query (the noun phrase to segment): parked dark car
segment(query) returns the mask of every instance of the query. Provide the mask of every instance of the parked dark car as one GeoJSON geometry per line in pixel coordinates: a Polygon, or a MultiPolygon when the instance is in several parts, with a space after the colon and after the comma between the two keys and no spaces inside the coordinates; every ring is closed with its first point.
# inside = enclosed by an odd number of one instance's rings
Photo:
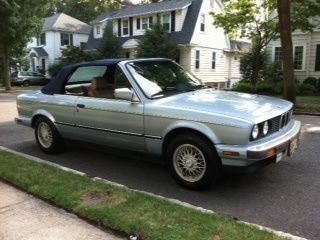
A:
{"type": "Polygon", "coordinates": [[[13,72],[11,75],[11,83],[14,85],[20,85],[24,86],[35,85],[45,85],[51,80],[43,75],[37,72],[26,71],[22,71],[20,72],[13,72]]]}

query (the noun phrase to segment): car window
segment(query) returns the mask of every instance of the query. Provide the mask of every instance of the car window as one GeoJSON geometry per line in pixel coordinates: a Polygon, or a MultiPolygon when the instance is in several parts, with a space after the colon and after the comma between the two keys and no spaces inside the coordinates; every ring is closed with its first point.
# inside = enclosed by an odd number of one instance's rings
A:
{"type": "Polygon", "coordinates": [[[127,78],[123,72],[118,66],[115,70],[114,78],[115,80],[115,89],[120,88],[131,88],[131,86],[127,78]]]}
{"type": "Polygon", "coordinates": [[[91,80],[95,77],[102,77],[105,75],[107,68],[107,66],[88,66],[84,67],[79,67],[71,76],[67,82],[67,84],[79,83],[84,82],[91,82],[91,80]]]}
{"type": "Polygon", "coordinates": [[[83,96],[92,96],[93,87],[99,86],[98,87],[102,86],[101,83],[105,77],[107,70],[107,66],[84,66],[86,67],[81,67],[77,68],[69,78],[65,86],[65,93],[67,94],[83,96]],[[95,83],[99,80],[99,83],[95,83]]]}
{"type": "Polygon", "coordinates": [[[18,72],[12,72],[11,75],[11,77],[17,77],[18,76],[18,72]]]}
{"type": "Polygon", "coordinates": [[[28,76],[27,73],[28,72],[20,72],[20,76],[28,76]]]}

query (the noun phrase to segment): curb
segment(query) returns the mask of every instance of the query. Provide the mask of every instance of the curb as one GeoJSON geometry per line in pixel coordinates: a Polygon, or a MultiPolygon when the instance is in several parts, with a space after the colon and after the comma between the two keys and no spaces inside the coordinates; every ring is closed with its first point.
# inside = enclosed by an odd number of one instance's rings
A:
{"type": "Polygon", "coordinates": [[[305,112],[295,112],[294,110],[293,115],[300,115],[315,116],[320,116],[320,113],[305,112]]]}
{"type": "MultiPolygon", "coordinates": [[[[204,213],[213,214],[217,214],[216,212],[200,207],[175,199],[171,198],[167,198],[163,196],[144,191],[140,190],[132,189],[124,185],[104,179],[98,177],[94,177],[90,176],[85,173],[72,169],[62,166],[58,164],[47,161],[40,158],[36,157],[23,153],[1,146],[0,145],[0,150],[6,151],[26,158],[33,161],[51,166],[56,167],[64,171],[71,172],[78,175],[88,177],[95,181],[101,182],[110,185],[122,188],[128,190],[143,194],[179,205],[199,211],[204,213]]],[[[284,233],[286,232],[279,231],[266,227],[260,225],[239,220],[237,221],[246,225],[252,226],[257,228],[260,230],[264,230],[272,233],[280,237],[292,240],[308,240],[305,238],[296,236],[289,233],[284,233]]]]}

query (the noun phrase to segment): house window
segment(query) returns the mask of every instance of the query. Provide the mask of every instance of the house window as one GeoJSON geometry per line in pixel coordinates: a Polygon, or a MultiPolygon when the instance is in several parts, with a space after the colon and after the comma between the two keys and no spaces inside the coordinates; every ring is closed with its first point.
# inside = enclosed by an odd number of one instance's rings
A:
{"type": "Polygon", "coordinates": [[[140,18],[137,18],[136,21],[136,29],[138,29],[139,31],[140,27],[140,18]]]}
{"type": "Polygon", "coordinates": [[[73,46],[73,36],[74,35],[70,34],[61,33],[61,46],[65,46],[65,45],[69,46],[73,46]]]}
{"type": "Polygon", "coordinates": [[[151,15],[149,18],[149,28],[152,28],[153,26],[153,18],[151,15]]]}
{"type": "Polygon", "coordinates": [[[164,14],[166,15],[162,15],[161,22],[162,20],[162,25],[164,29],[164,30],[169,31],[170,31],[170,14],[164,14]]]}
{"type": "Polygon", "coordinates": [[[44,33],[42,33],[38,39],[37,37],[37,46],[42,45],[46,45],[46,34],[44,33]]]}
{"type": "Polygon", "coordinates": [[[212,63],[211,68],[214,69],[216,68],[216,52],[212,52],[212,63]]]}
{"type": "Polygon", "coordinates": [[[302,46],[295,46],[294,49],[294,69],[297,70],[303,70],[304,47],[302,46]]]}
{"type": "Polygon", "coordinates": [[[148,20],[149,22],[148,17],[143,17],[142,20],[142,29],[146,30],[147,28],[148,30],[148,20]]]}
{"type": "Polygon", "coordinates": [[[315,71],[320,71],[320,44],[318,44],[316,49],[316,53],[315,66],[315,71]]]}
{"type": "Polygon", "coordinates": [[[281,47],[275,47],[274,50],[274,62],[281,62],[282,60],[282,54],[281,47]]]}
{"type": "Polygon", "coordinates": [[[198,50],[196,50],[195,66],[195,69],[199,69],[200,67],[200,51],[198,50]]]}
{"type": "Polygon", "coordinates": [[[101,27],[100,26],[96,26],[96,34],[99,35],[101,34],[101,27]]]}
{"type": "Polygon", "coordinates": [[[200,31],[204,32],[205,30],[205,14],[201,14],[200,30],[200,31]]]}
{"type": "Polygon", "coordinates": [[[127,19],[123,20],[122,21],[122,35],[125,36],[129,35],[129,20],[127,19]]]}

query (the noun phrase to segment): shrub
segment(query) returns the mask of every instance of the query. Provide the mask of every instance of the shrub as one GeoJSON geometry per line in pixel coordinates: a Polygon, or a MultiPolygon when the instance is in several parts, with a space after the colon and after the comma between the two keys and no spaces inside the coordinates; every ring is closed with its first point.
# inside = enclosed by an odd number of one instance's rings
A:
{"type": "Polygon", "coordinates": [[[304,84],[301,84],[297,86],[297,90],[299,94],[312,94],[316,92],[316,90],[315,86],[314,86],[310,84],[302,83],[304,84]]]}
{"type": "Polygon", "coordinates": [[[277,94],[282,94],[283,92],[283,82],[279,82],[281,83],[276,83],[274,86],[274,93],[277,94]]]}
{"type": "Polygon", "coordinates": [[[309,84],[315,87],[316,88],[318,88],[319,82],[320,81],[316,78],[314,77],[307,77],[303,82],[303,84],[309,84]]]}
{"type": "Polygon", "coordinates": [[[256,86],[256,92],[261,93],[272,93],[276,92],[274,90],[275,84],[273,84],[269,82],[258,82],[256,86]]]}
{"type": "Polygon", "coordinates": [[[241,82],[241,81],[233,85],[233,90],[237,91],[242,92],[254,93],[255,92],[255,88],[254,87],[251,83],[243,82],[241,82]]]}
{"type": "Polygon", "coordinates": [[[279,61],[278,61],[267,64],[266,64],[264,69],[263,72],[263,76],[264,80],[268,81],[269,82],[277,83],[283,81],[283,72],[281,64],[279,61]]]}

